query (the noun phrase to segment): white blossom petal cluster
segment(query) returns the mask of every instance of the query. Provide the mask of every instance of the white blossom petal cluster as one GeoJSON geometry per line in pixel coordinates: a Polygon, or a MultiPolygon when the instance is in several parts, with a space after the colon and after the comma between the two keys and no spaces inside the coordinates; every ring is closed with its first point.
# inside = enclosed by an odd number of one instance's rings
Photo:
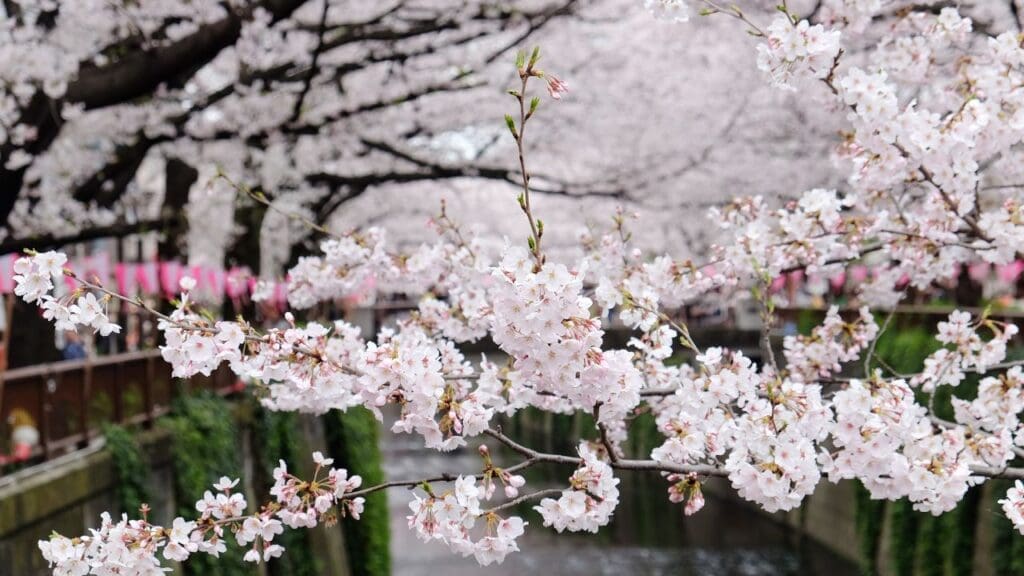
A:
{"type": "Polygon", "coordinates": [[[824,404],[821,397],[821,387],[816,384],[805,384],[797,380],[781,380],[769,373],[761,376],[756,399],[747,405],[738,421],[734,445],[726,460],[725,466],[732,484],[740,496],[757,503],[767,511],[789,510],[798,506],[815,488],[820,478],[820,471],[816,461],[816,445],[827,437],[831,420],[831,412],[824,404]]]}
{"type": "Polygon", "coordinates": [[[1017,480],[1014,485],[1007,492],[1006,498],[999,500],[1004,512],[1021,534],[1024,535],[1024,482],[1017,480]]]}
{"type": "Polygon", "coordinates": [[[541,514],[545,526],[552,526],[557,532],[567,531],[574,532],[583,531],[595,533],[609,522],[619,500],[618,479],[614,477],[611,466],[599,459],[597,452],[585,443],[581,443],[578,450],[583,462],[569,479],[570,487],[562,492],[558,499],[544,498],[535,509],[541,514]]]}
{"type": "Polygon", "coordinates": [[[1008,343],[1019,331],[1016,325],[997,322],[983,318],[976,322],[972,322],[971,313],[955,310],[947,320],[938,324],[937,340],[947,346],[939,349],[926,358],[923,371],[911,380],[911,385],[920,386],[924,392],[932,392],[939,385],[957,386],[964,378],[967,371],[972,370],[981,374],[1005,359],[1008,343]],[[992,332],[992,339],[984,340],[977,330],[983,327],[992,332]]]}
{"type": "Polygon", "coordinates": [[[445,544],[455,553],[464,556],[473,556],[483,566],[502,563],[508,553],[519,550],[516,539],[523,534],[527,523],[517,516],[502,518],[495,513],[482,511],[479,504],[486,496],[486,489],[476,485],[475,477],[460,477],[456,479],[452,490],[436,495],[430,492],[424,497],[416,496],[409,506],[412,513],[408,518],[409,525],[416,533],[418,538],[425,542],[439,541],[445,544]],[[473,533],[482,517],[484,525],[482,535],[477,537],[473,533]]]}
{"type": "Polygon", "coordinates": [[[690,8],[684,0],[644,0],[644,6],[648,10],[658,19],[676,22],[684,22],[689,20],[689,15],[690,8]]]}
{"type": "Polygon", "coordinates": [[[757,52],[757,64],[759,69],[768,74],[773,85],[795,90],[794,84],[805,78],[823,79],[831,73],[840,49],[840,31],[830,30],[819,24],[811,25],[806,19],[795,23],[787,14],[779,14],[768,27],[765,42],[758,45],[757,52]]]}
{"type": "Polygon", "coordinates": [[[895,499],[907,497],[913,502],[915,509],[939,514],[952,509],[971,485],[978,483],[980,479],[971,475],[971,464],[977,462],[977,456],[968,449],[968,442],[963,429],[934,431],[926,409],[915,401],[913,391],[904,380],[855,380],[844,390],[836,394],[834,405],[836,416],[833,440],[838,450],[832,454],[822,454],[825,471],[833,481],[843,478],[859,478],[875,498],[895,499]]]}
{"type": "Polygon", "coordinates": [[[859,309],[859,317],[852,323],[844,322],[838,312],[838,308],[833,306],[828,311],[822,324],[814,328],[810,336],[786,336],[783,343],[787,370],[805,382],[813,382],[820,378],[826,378],[840,371],[843,363],[849,362],[859,357],[859,353],[875,340],[878,333],[878,327],[867,306],[859,309]]]}
{"type": "Polygon", "coordinates": [[[54,252],[45,252],[17,259],[14,265],[15,294],[30,303],[37,302],[42,310],[44,318],[54,322],[56,328],[63,330],[75,330],[79,327],[88,327],[103,337],[120,332],[120,326],[110,320],[107,311],[110,295],[103,295],[98,300],[94,293],[77,291],[61,296],[55,294],[54,279],[63,279],[65,274],[64,267],[67,262],[66,254],[54,252]]]}

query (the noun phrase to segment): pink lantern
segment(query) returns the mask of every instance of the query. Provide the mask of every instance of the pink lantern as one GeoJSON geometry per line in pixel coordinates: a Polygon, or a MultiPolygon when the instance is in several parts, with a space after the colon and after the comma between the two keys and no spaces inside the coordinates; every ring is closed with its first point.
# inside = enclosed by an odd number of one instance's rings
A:
{"type": "Polygon", "coordinates": [[[837,275],[833,276],[829,281],[831,286],[834,291],[838,292],[842,290],[845,285],[847,276],[845,271],[840,271],[837,275]]]}
{"type": "Polygon", "coordinates": [[[1011,284],[1017,281],[1022,272],[1024,272],[1024,261],[1018,260],[1008,264],[1000,266],[996,269],[1000,279],[1001,280],[1006,283],[1011,284]]]}
{"type": "Polygon", "coordinates": [[[14,288],[14,264],[17,258],[16,254],[8,254],[3,256],[0,262],[0,292],[7,294],[11,293],[14,288]]]}
{"type": "Polygon", "coordinates": [[[868,268],[863,265],[859,265],[851,267],[850,271],[850,275],[854,283],[859,284],[864,283],[867,279],[869,275],[868,268]]]}
{"type": "Polygon", "coordinates": [[[136,265],[136,279],[143,293],[150,296],[155,295],[159,293],[159,287],[158,264],[155,262],[145,262],[136,265]]]}
{"type": "Polygon", "coordinates": [[[115,267],[115,275],[119,292],[124,295],[131,296],[135,295],[138,285],[138,280],[137,276],[136,265],[132,263],[118,263],[115,267]]]}
{"type": "Polygon", "coordinates": [[[208,267],[205,271],[205,275],[209,292],[212,298],[219,300],[225,295],[225,273],[222,269],[215,267],[208,267]]]}
{"type": "Polygon", "coordinates": [[[976,282],[983,283],[989,275],[991,268],[989,264],[984,262],[976,262],[968,266],[968,274],[970,278],[976,282]]]}
{"type": "Polygon", "coordinates": [[[168,299],[172,298],[178,293],[180,280],[182,276],[182,267],[180,263],[172,261],[160,262],[159,268],[160,280],[160,285],[164,294],[168,299]]]}
{"type": "Polygon", "coordinates": [[[248,284],[247,279],[252,276],[247,268],[237,267],[233,267],[226,273],[225,284],[225,289],[228,296],[233,299],[236,299],[248,292],[248,284]]]}

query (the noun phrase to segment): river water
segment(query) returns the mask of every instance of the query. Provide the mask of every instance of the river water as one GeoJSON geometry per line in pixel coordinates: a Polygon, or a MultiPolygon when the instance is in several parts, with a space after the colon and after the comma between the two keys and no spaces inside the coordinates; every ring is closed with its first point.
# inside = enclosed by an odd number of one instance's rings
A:
{"type": "MultiPolygon", "coordinates": [[[[560,534],[543,527],[539,516],[530,509],[524,517],[531,524],[519,542],[521,552],[509,555],[503,564],[482,568],[472,559],[453,556],[443,544],[420,542],[405,523],[411,495],[396,489],[389,493],[393,574],[397,576],[456,576],[486,574],[490,576],[559,575],[572,576],[663,576],[753,576],[804,575],[855,576],[859,573],[854,565],[740,503],[708,496],[705,508],[695,516],[683,517],[682,506],[668,502],[664,482],[655,475],[622,475],[621,502],[612,523],[596,535],[560,534]]],[[[412,479],[440,473],[479,470],[480,459],[472,449],[445,455],[423,449],[413,436],[384,434],[382,445],[385,467],[389,479],[412,479]]]]}

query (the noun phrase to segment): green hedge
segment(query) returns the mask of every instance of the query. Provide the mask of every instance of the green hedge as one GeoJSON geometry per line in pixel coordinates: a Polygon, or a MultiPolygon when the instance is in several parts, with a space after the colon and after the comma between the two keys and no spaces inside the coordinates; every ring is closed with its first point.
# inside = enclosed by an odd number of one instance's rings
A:
{"type": "MultiPolygon", "coordinates": [[[[225,400],[206,391],[194,396],[180,396],[173,404],[171,414],[161,420],[161,425],[171,433],[177,515],[188,518],[196,516],[195,502],[222,476],[240,478],[239,444],[233,407],[225,400]]],[[[243,551],[237,546],[231,534],[225,534],[227,552],[216,558],[203,554],[196,554],[184,563],[185,573],[193,576],[250,576],[253,572],[253,566],[242,561],[243,551]]]]}
{"type": "Polygon", "coordinates": [[[148,466],[132,433],[120,425],[106,425],[103,429],[106,442],[106,450],[111,454],[117,480],[115,484],[115,495],[121,511],[132,517],[137,516],[141,504],[150,502],[150,494],[148,488],[148,466]]]}
{"type": "MultiPolygon", "coordinates": [[[[381,460],[378,423],[372,414],[364,408],[353,408],[344,413],[334,410],[324,417],[329,453],[335,460],[335,466],[347,469],[350,474],[357,474],[362,477],[364,487],[385,482],[381,460]]],[[[365,509],[359,521],[346,517],[342,522],[349,561],[352,576],[387,576],[391,573],[389,516],[386,491],[381,490],[367,496],[365,509]]]]}
{"type": "Polygon", "coordinates": [[[855,484],[855,526],[857,534],[860,556],[861,572],[867,576],[872,576],[878,572],[877,561],[881,540],[885,508],[885,501],[871,499],[870,493],[858,480],[855,484]]]}
{"type": "MultiPolygon", "coordinates": [[[[298,424],[296,415],[292,413],[268,411],[254,402],[255,416],[253,420],[254,444],[261,448],[255,451],[258,459],[258,493],[267,494],[273,484],[273,470],[282,459],[286,462],[290,470],[297,470],[309,460],[309,452],[300,453],[303,442],[297,433],[298,424]]],[[[311,546],[308,530],[288,530],[274,539],[288,551],[280,557],[272,560],[268,563],[268,571],[273,576],[315,576],[321,573],[311,546]]]]}

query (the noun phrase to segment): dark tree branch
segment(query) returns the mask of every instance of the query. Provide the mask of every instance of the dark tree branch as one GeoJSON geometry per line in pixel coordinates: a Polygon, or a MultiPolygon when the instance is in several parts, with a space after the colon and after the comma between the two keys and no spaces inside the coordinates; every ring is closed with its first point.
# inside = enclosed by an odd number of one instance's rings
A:
{"type": "Polygon", "coordinates": [[[479,83],[463,83],[458,81],[463,78],[459,77],[452,80],[428,85],[412,91],[396,98],[380,100],[360,105],[353,108],[342,110],[320,119],[316,124],[302,124],[281,128],[282,132],[295,135],[308,134],[318,134],[324,126],[341,120],[390,107],[408,103],[439,93],[467,90],[479,87],[479,83]]]}
{"type": "MultiPolygon", "coordinates": [[[[192,34],[173,44],[153,50],[133,52],[107,66],[83,68],[76,80],[69,85],[64,100],[68,102],[84,103],[88,109],[122,103],[149,94],[161,84],[188,70],[194,70],[213,59],[220,51],[236,42],[241,31],[241,25],[255,7],[251,7],[243,12],[233,12],[221,20],[203,27],[192,34]]],[[[261,4],[278,20],[287,17],[307,0],[269,0],[261,4]]]]}
{"type": "Polygon", "coordinates": [[[324,44],[327,25],[327,20],[330,4],[329,0],[324,0],[318,33],[318,41],[313,53],[310,66],[301,90],[295,102],[289,123],[297,121],[301,115],[304,101],[312,86],[313,81],[318,71],[318,61],[322,52],[324,51],[324,44]]]}
{"type": "Polygon", "coordinates": [[[491,55],[484,61],[488,64],[492,63],[510,50],[520,47],[524,41],[536,32],[545,26],[555,18],[559,16],[570,14],[577,0],[569,0],[561,4],[556,4],[549,8],[538,13],[529,15],[527,28],[521,33],[500,48],[492,52],[491,55]]]}
{"type": "MultiPolygon", "coordinates": [[[[487,30],[471,31],[447,39],[442,46],[432,43],[406,50],[393,46],[399,41],[450,30],[460,30],[465,22],[490,22],[502,25],[524,17],[528,28],[507,45],[489,56],[488,63],[558,16],[569,13],[578,0],[560,1],[532,12],[518,12],[484,5],[477,13],[459,16],[457,11],[433,12],[421,17],[403,17],[404,4],[399,3],[362,22],[328,25],[329,0],[325,2],[317,27],[318,41],[310,65],[299,68],[293,63],[270,70],[244,74],[237,82],[210,96],[205,103],[169,120],[175,131],[151,138],[140,132],[118,148],[108,164],[78,185],[72,197],[107,208],[114,206],[133,179],[140,164],[154,146],[184,137],[184,126],[192,114],[233,93],[238,85],[257,80],[303,83],[289,121],[278,130],[290,136],[318,133],[325,125],[447,91],[471,89],[479,84],[463,82],[464,76],[417,88],[396,98],[361,104],[317,120],[316,124],[298,123],[326,53],[331,49],[359,42],[382,42],[387,49],[347,66],[333,66],[335,82],[349,72],[384,62],[402,62],[479,39],[487,30]]],[[[89,109],[123,103],[149,94],[160,85],[182,86],[195,72],[238,39],[242,24],[255,8],[247,7],[205,26],[185,38],[170,45],[151,48],[135,36],[119,41],[126,55],[100,67],[86,62],[62,99],[54,102],[40,92],[22,114],[25,123],[37,127],[38,138],[23,148],[34,156],[45,152],[59,134],[61,106],[65,103],[82,103],[89,109]]],[[[411,182],[432,178],[479,177],[509,181],[512,176],[503,168],[456,168],[412,158],[404,159],[417,167],[414,171],[393,170],[389,173],[349,177],[324,174],[312,176],[309,180],[348,190],[345,195],[331,195],[322,207],[328,215],[346,201],[363,193],[367,187],[383,182],[411,182]]],[[[1,167],[15,147],[10,144],[0,147],[0,221],[6,221],[25,185],[25,168],[11,171],[1,167]]],[[[287,17],[306,0],[264,0],[260,3],[278,19],[287,17]]],[[[570,194],[569,186],[558,182],[547,193],[570,194]]],[[[581,190],[580,195],[621,195],[623,190],[599,192],[581,190]]],[[[247,143],[258,147],[268,134],[252,136],[247,143]]],[[[217,139],[238,137],[232,134],[216,134],[217,139]]]]}
{"type": "Polygon", "coordinates": [[[1008,0],[1009,8],[1014,18],[1014,23],[1016,27],[1018,32],[1024,30],[1024,20],[1021,13],[1020,7],[1018,4],[1018,0],[1008,0]]]}
{"type": "Polygon", "coordinates": [[[41,236],[13,239],[0,242],[0,254],[20,252],[26,249],[45,250],[103,238],[121,238],[133,235],[162,230],[174,223],[173,221],[180,216],[169,215],[158,219],[148,220],[132,223],[119,223],[108,226],[92,228],[67,236],[41,236]]]}
{"type": "Polygon", "coordinates": [[[130,53],[112,65],[82,70],[78,78],[68,86],[64,101],[83,104],[88,108],[97,108],[125,102],[151,93],[158,85],[201,63],[207,63],[224,48],[234,43],[241,29],[241,19],[235,14],[202,28],[180,42],[162,49],[130,53]]]}
{"type": "MultiPolygon", "coordinates": [[[[514,185],[520,185],[521,181],[518,172],[507,168],[491,166],[449,166],[435,161],[420,157],[386,142],[363,138],[362,142],[367,148],[386,153],[398,159],[414,164],[436,178],[449,178],[472,177],[504,181],[514,185]]],[[[534,190],[539,193],[555,195],[582,197],[624,198],[625,188],[600,188],[594,185],[570,183],[552,177],[536,174],[531,174],[539,182],[534,184],[534,190]],[[541,182],[549,182],[553,186],[544,186],[541,182]]]]}

